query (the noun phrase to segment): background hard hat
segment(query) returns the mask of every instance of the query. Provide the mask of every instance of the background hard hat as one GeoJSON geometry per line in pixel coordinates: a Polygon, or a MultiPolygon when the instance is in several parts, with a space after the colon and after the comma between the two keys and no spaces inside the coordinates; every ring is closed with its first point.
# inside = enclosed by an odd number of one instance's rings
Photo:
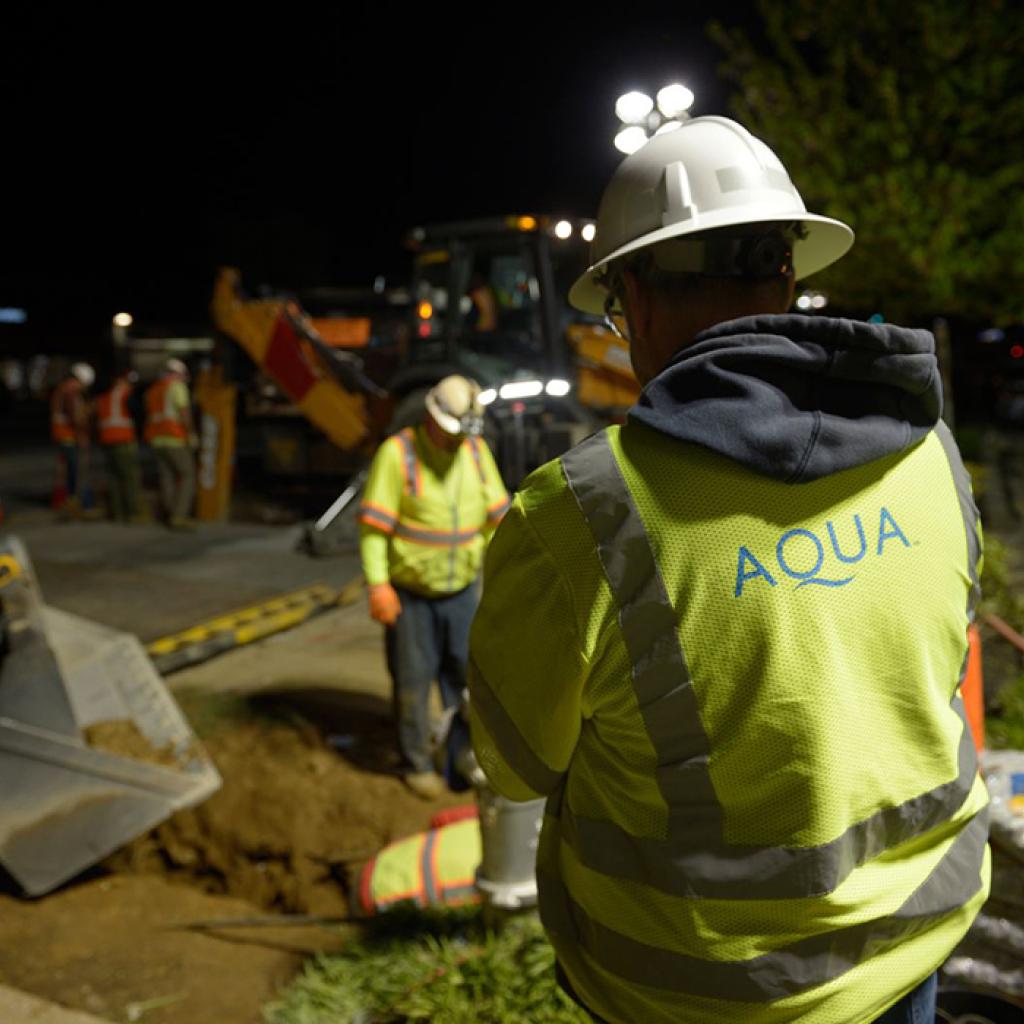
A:
{"type": "Polygon", "coordinates": [[[480,388],[476,382],[459,375],[450,375],[437,383],[428,393],[425,400],[427,411],[442,430],[451,435],[466,434],[481,434],[483,427],[483,408],[478,400],[480,388]]]}
{"type": "Polygon", "coordinates": [[[76,362],[70,368],[70,374],[81,383],[83,387],[88,388],[94,383],[95,377],[95,373],[93,369],[89,364],[82,362],[76,362]]]}
{"type": "Polygon", "coordinates": [[[845,223],[808,212],[788,173],[772,150],[739,124],[722,116],[692,118],[677,130],[654,137],[619,166],[605,190],[598,213],[596,234],[591,249],[591,266],[573,285],[568,298],[577,309],[598,314],[604,312],[605,289],[594,279],[607,264],[617,258],[658,243],[710,230],[771,222],[798,222],[804,225],[808,236],[795,242],[792,254],[796,279],[812,274],[840,258],[852,246],[853,232],[845,223]]]}
{"type": "Polygon", "coordinates": [[[164,372],[177,374],[187,378],[189,374],[188,368],[184,362],[176,358],[169,358],[164,365],[164,372]]]}

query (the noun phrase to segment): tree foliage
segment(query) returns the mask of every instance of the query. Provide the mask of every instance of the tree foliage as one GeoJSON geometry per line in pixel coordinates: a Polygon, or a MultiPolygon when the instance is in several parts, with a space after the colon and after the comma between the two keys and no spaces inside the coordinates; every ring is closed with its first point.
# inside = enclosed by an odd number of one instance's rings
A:
{"type": "Polygon", "coordinates": [[[843,219],[855,229],[858,240],[848,256],[813,280],[840,306],[905,318],[944,314],[978,315],[1005,321],[1024,318],[1024,20],[1017,0],[872,0],[791,0],[786,4],[758,0],[762,24],[756,35],[713,22],[708,31],[725,53],[724,76],[737,88],[731,105],[736,118],[776,150],[811,210],[843,219]]]}

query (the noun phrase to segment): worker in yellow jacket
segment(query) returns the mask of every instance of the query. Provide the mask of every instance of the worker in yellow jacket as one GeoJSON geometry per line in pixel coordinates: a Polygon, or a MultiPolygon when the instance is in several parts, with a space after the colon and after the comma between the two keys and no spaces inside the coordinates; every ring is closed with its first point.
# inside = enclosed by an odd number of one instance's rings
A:
{"type": "Polygon", "coordinates": [[[444,781],[434,769],[430,746],[429,694],[436,678],[445,708],[458,704],[464,691],[469,629],[478,601],[478,577],[487,540],[508,507],[508,496],[488,447],[481,437],[483,418],[476,383],[458,375],[443,378],[426,396],[426,415],[418,427],[404,429],[381,444],[370,468],[360,512],[362,565],[367,582],[371,617],[385,626],[388,664],[393,680],[399,747],[404,763],[406,782],[415,793],[430,800],[444,792],[444,781]]]}
{"type": "Polygon", "coordinates": [[[511,800],[548,799],[536,865],[540,907],[566,990],[598,1018],[614,1024],[888,1024],[935,1019],[936,971],[963,937],[989,891],[987,802],[960,693],[968,646],[967,631],[979,594],[980,530],[966,472],[941,414],[941,382],[930,333],[885,325],[789,314],[795,281],[839,259],[853,242],[850,228],[807,210],[782,164],[767,146],[730,119],[700,116],[652,140],[620,165],[600,203],[591,267],[572,288],[569,301],[624,333],[643,393],[624,424],[601,431],[527,479],[488,549],[483,598],[472,631],[469,688],[474,750],[493,787],[511,800]]]}

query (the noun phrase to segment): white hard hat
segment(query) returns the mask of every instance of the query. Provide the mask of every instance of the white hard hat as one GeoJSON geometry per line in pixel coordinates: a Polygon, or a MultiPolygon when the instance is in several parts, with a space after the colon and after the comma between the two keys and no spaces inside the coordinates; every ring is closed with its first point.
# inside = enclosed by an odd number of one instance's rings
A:
{"type": "Polygon", "coordinates": [[[189,372],[187,367],[184,362],[176,358],[169,358],[164,365],[164,372],[177,374],[183,377],[189,377],[189,372]]]}
{"type": "Polygon", "coordinates": [[[450,375],[437,383],[428,393],[425,400],[426,408],[429,414],[442,430],[451,435],[467,434],[480,435],[483,429],[483,408],[478,399],[480,388],[475,381],[459,375],[450,375]]]}
{"type": "Polygon", "coordinates": [[[95,382],[95,373],[93,369],[89,364],[82,362],[76,362],[70,368],[70,374],[81,383],[83,387],[88,388],[95,382]]]}
{"type": "MultiPolygon", "coordinates": [[[[655,136],[621,163],[602,195],[591,253],[592,266],[575,282],[568,295],[573,307],[596,314],[604,312],[606,290],[600,282],[601,272],[612,260],[656,244],[716,229],[780,222],[801,224],[807,235],[794,241],[793,268],[796,279],[808,276],[839,259],[852,246],[853,232],[844,222],[809,213],[783,165],[773,151],[739,124],[725,117],[707,116],[689,120],[673,132],[655,136]]],[[[698,262],[692,269],[700,273],[699,243],[693,239],[698,262]]],[[[680,269],[691,269],[682,259],[680,269]]]]}

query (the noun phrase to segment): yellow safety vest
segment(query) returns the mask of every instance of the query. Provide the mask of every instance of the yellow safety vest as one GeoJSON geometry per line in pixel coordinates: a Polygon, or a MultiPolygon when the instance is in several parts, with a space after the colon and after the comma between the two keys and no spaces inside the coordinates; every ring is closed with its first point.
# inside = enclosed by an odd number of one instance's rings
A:
{"type": "Polygon", "coordinates": [[[480,824],[473,807],[472,813],[445,824],[435,824],[430,830],[392,842],[362,868],[358,890],[359,907],[367,916],[408,901],[420,906],[456,906],[480,902],[480,895],[475,885],[475,876],[482,859],[480,824]]]}
{"type": "Polygon", "coordinates": [[[364,532],[361,547],[365,575],[370,584],[390,582],[429,596],[458,592],[477,578],[487,540],[508,507],[508,496],[486,442],[474,437],[467,438],[454,454],[443,453],[430,442],[422,428],[408,428],[387,439],[378,450],[371,465],[358,516],[364,532]],[[387,538],[386,553],[381,545],[379,558],[373,544],[383,536],[387,538]]]}
{"type": "Polygon", "coordinates": [[[493,785],[513,800],[549,795],[537,866],[542,918],[566,974],[586,1005],[611,1022],[714,1024],[859,1024],[873,1020],[940,965],[963,936],[988,893],[987,800],[959,691],[967,648],[967,628],[979,590],[980,533],[967,479],[951,436],[942,423],[911,449],[799,485],[769,479],[707,449],[633,423],[595,436],[530,477],[488,549],[484,594],[472,633],[469,679],[474,747],[493,785]]]}

